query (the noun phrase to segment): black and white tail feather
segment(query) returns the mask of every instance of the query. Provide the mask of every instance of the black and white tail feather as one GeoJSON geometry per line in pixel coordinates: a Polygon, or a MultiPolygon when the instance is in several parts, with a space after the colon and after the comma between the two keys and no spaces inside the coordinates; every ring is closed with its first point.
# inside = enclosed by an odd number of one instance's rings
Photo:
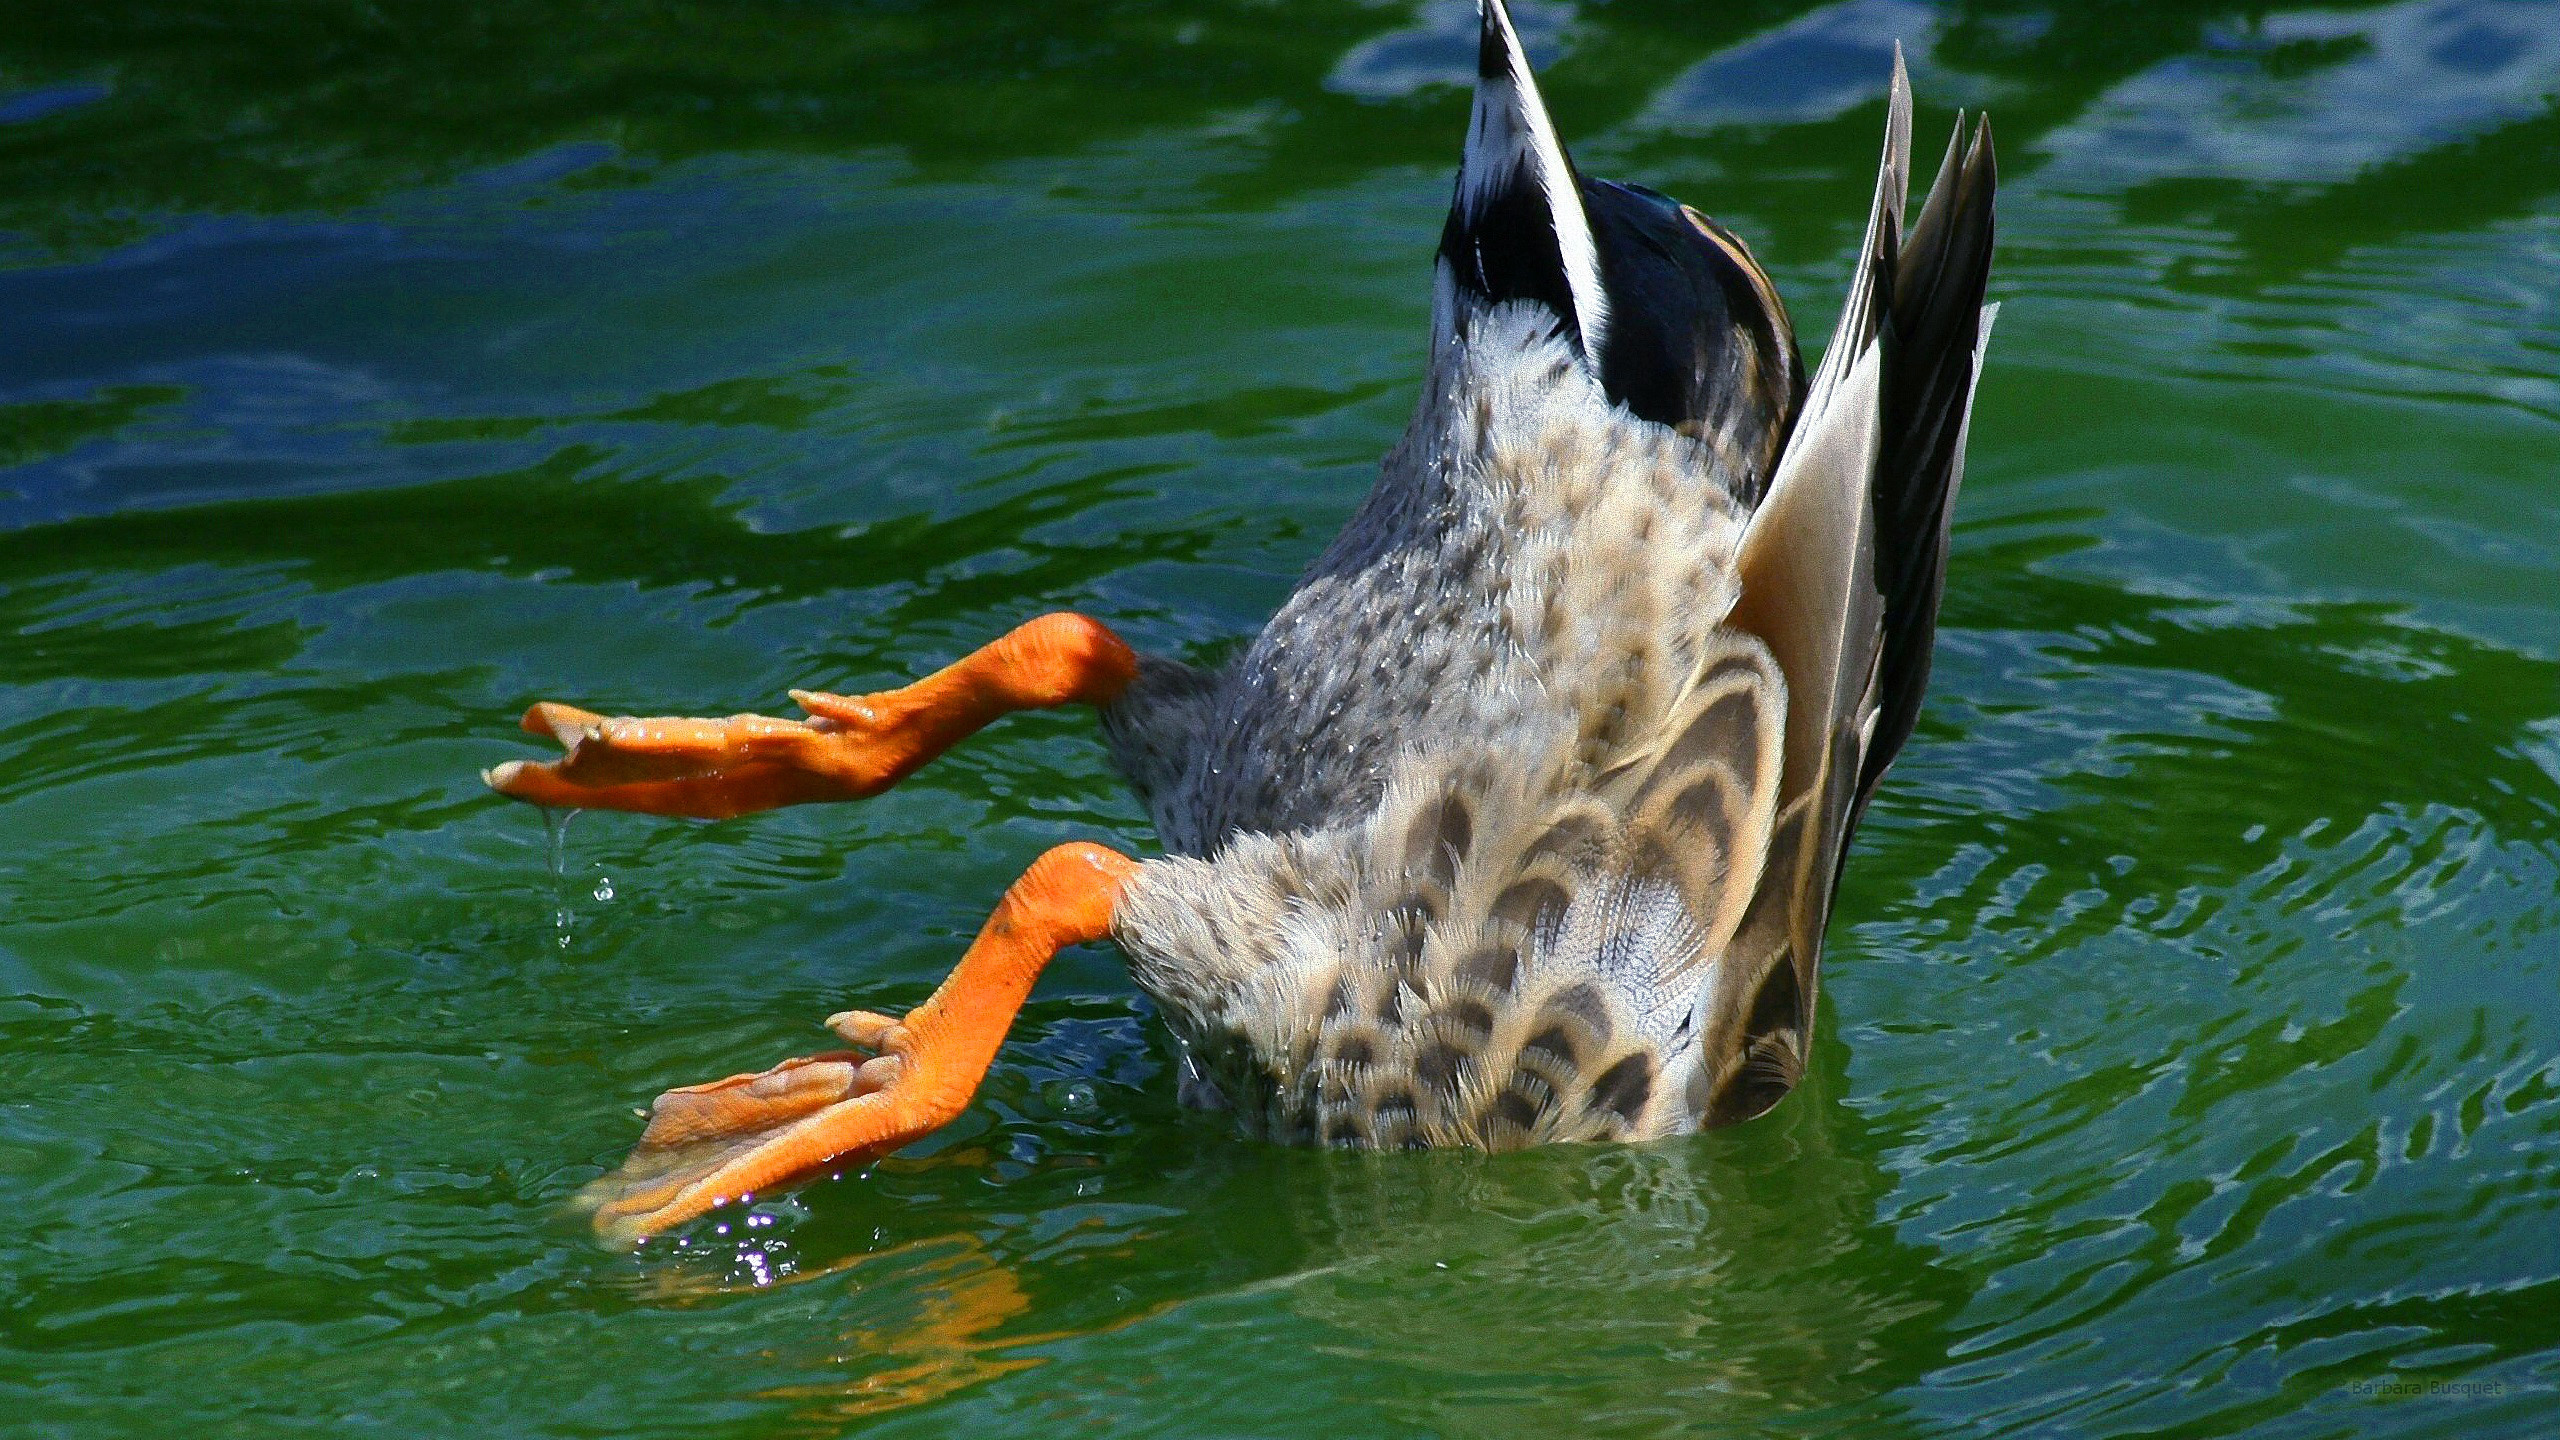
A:
{"type": "Polygon", "coordinates": [[[1456,306],[1484,309],[1514,300],[1542,305],[1590,365],[1610,399],[1645,419],[1671,426],[1713,446],[1724,461],[1724,480],[1746,504],[1756,499],[1804,394],[1805,380],[1792,327],[1771,279],[1739,237],[1692,209],[1642,186],[1584,178],[1559,138],[1504,5],[1494,0],[1483,8],[1478,82],[1466,144],[1439,250],[1443,281],[1440,327],[1445,338],[1456,306]]]}
{"type": "Polygon", "coordinates": [[[1460,285],[1486,301],[1532,299],[1549,307],[1586,355],[1599,354],[1607,333],[1609,308],[1590,218],[1581,199],[1582,183],[1552,123],[1516,31],[1499,0],[1484,8],[1479,44],[1478,79],[1464,154],[1439,252],[1460,285]]]}

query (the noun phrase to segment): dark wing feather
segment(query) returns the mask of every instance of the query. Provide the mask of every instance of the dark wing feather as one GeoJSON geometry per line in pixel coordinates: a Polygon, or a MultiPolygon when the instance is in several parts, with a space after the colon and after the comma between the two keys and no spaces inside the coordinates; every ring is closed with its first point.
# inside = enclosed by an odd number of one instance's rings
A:
{"type": "Polygon", "coordinates": [[[1994,239],[1995,157],[1987,118],[1975,127],[1969,145],[1960,116],[1945,159],[1917,219],[1903,240],[1889,294],[1890,320],[1883,394],[1881,453],[1873,484],[1877,583],[1885,602],[1878,720],[1860,772],[1857,801],[1859,812],[1916,723],[1927,681],[1946,564],[1949,518],[1963,468],[1964,439],[1989,318],[1983,304],[1994,239]]]}

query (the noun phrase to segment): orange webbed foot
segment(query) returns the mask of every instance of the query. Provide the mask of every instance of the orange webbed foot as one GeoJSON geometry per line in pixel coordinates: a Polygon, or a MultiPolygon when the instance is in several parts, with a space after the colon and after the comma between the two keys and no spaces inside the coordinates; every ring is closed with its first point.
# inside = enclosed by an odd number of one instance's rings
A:
{"type": "Polygon", "coordinates": [[[501,794],[547,806],[620,810],[716,820],[796,803],[866,798],[890,787],[918,762],[895,720],[863,699],[794,691],[815,718],[802,721],[747,714],[718,718],[668,717],[607,717],[557,702],[538,702],[524,714],[522,729],[555,739],[567,753],[555,762],[508,761],[484,773],[484,781],[501,794]]]}
{"type": "Polygon", "coordinates": [[[655,1103],[649,1125],[623,1167],[588,1186],[580,1198],[606,1242],[624,1246],[737,1200],[840,1164],[858,1164],[888,1153],[945,1125],[968,1105],[1040,971],[1061,947],[1107,937],[1118,895],[1139,868],[1137,862],[1101,846],[1073,842],[1045,852],[1007,891],[957,966],[930,998],[903,1017],[847,1010],[827,1023],[853,1050],[787,1061],[769,1070],[667,1091],[655,1103]]]}
{"type": "Polygon", "coordinates": [[[620,1168],[585,1187],[578,1200],[607,1244],[627,1245],[757,1192],[839,1165],[864,1164],[936,1130],[960,1113],[968,1095],[911,1074],[910,1035],[899,1021],[855,1011],[870,1025],[832,1027],[870,1042],[863,1049],[788,1060],[769,1070],[666,1091],[654,1103],[647,1131],[620,1168]]]}
{"type": "Polygon", "coordinates": [[[546,806],[611,809],[715,819],[805,802],[866,798],[889,788],[943,751],[1007,712],[1071,704],[1108,705],[1135,677],[1137,658],[1115,634],[1087,617],[1064,613],[1037,618],[932,675],[897,689],[857,697],[793,690],[808,721],[739,714],[724,719],[608,717],[556,702],[538,702],[521,719],[524,730],[553,738],[569,753],[555,762],[510,761],[483,773],[485,782],[501,793],[546,806]]]}

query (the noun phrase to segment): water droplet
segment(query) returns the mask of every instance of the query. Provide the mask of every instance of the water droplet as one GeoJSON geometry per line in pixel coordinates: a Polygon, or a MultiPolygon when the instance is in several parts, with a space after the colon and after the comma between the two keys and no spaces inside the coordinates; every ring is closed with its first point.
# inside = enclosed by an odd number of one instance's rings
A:
{"type": "Polygon", "coordinates": [[[556,882],[564,882],[566,878],[566,848],[568,832],[576,817],[582,812],[574,808],[568,809],[541,807],[540,811],[546,829],[546,857],[550,876],[556,882]]]}
{"type": "Polygon", "coordinates": [[[1058,1101],[1061,1111],[1071,1115],[1089,1115],[1099,1108],[1098,1096],[1093,1085],[1084,1081],[1074,1081],[1064,1086],[1058,1101]]]}
{"type": "Polygon", "coordinates": [[[608,902],[615,898],[615,889],[611,877],[600,877],[595,885],[593,893],[595,899],[600,902],[608,902]]]}
{"type": "Polygon", "coordinates": [[[553,904],[553,919],[556,945],[564,949],[571,945],[574,916],[567,903],[567,837],[569,829],[580,810],[543,807],[541,811],[546,831],[546,857],[553,904]]]}

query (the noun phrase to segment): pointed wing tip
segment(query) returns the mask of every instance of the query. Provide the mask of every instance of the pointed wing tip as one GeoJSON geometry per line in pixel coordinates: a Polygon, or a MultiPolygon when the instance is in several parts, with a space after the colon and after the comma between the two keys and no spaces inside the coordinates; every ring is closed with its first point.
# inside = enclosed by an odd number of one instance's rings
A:
{"type": "MultiPolygon", "coordinates": [[[[1903,182],[1896,192],[1907,190],[1911,124],[1913,101],[1901,41],[1896,39],[1894,49],[1894,64],[1889,96],[1883,167],[1903,182]]],[[[1902,194],[1898,192],[1893,198],[1894,215],[1899,219],[1902,194]]]]}
{"type": "Polygon", "coordinates": [[[1554,266],[1563,282],[1563,295],[1543,298],[1575,327],[1585,355],[1598,355],[1610,310],[1590,219],[1583,207],[1579,177],[1544,102],[1534,69],[1503,0],[1480,0],[1479,77],[1466,148],[1461,161],[1449,232],[1444,233],[1442,256],[1452,259],[1450,234],[1463,238],[1496,215],[1493,198],[1524,182],[1533,189],[1553,236],[1554,266]]]}
{"type": "Polygon", "coordinates": [[[1487,80],[1510,79],[1513,73],[1512,57],[1516,50],[1516,32],[1503,0],[1480,0],[1480,36],[1478,66],[1479,78],[1487,80]]]}

